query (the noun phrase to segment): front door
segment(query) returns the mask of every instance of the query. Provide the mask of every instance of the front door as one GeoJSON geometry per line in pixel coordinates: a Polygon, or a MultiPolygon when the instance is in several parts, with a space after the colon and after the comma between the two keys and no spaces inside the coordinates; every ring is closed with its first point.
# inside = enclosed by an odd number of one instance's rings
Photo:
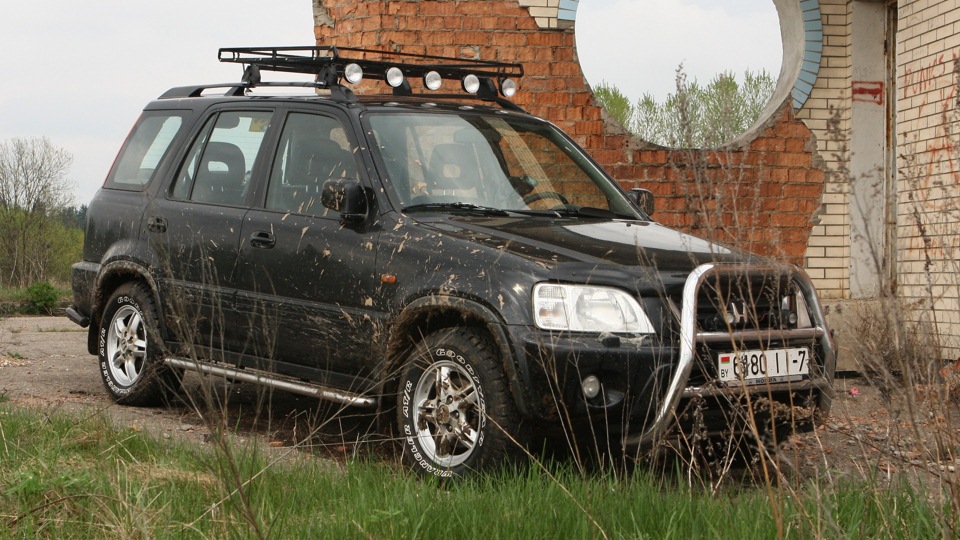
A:
{"type": "Polygon", "coordinates": [[[333,115],[292,112],[287,116],[274,158],[263,208],[252,208],[245,217],[241,233],[240,258],[237,276],[238,304],[248,313],[253,334],[247,344],[247,352],[276,363],[272,369],[340,386],[351,386],[354,376],[370,373],[373,341],[378,317],[371,313],[374,303],[376,246],[379,231],[366,226],[352,228],[341,225],[339,214],[321,206],[320,192],[325,181],[332,178],[358,178],[358,167],[354,152],[356,146],[339,118],[333,115]]]}

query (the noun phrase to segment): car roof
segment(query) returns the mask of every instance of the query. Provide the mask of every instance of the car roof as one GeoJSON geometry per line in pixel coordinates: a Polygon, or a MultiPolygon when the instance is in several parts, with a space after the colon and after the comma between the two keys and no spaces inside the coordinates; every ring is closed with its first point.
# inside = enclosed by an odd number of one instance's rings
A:
{"type": "Polygon", "coordinates": [[[174,88],[150,103],[144,110],[188,109],[200,111],[216,105],[231,103],[264,104],[322,104],[338,106],[345,109],[374,110],[442,111],[455,112],[473,111],[481,113],[518,114],[530,117],[528,113],[518,107],[504,107],[500,104],[479,98],[460,95],[439,95],[422,94],[414,96],[396,96],[389,94],[366,94],[349,98],[321,93],[299,94],[249,94],[235,95],[228,93],[202,94],[195,96],[183,96],[181,90],[199,88],[210,89],[221,85],[202,85],[198,86],[174,88]]]}

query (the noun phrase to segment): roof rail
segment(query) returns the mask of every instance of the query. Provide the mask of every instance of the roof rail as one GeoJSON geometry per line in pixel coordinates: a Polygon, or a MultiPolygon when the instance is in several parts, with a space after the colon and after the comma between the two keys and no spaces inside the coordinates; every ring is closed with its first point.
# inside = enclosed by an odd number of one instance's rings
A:
{"type": "Polygon", "coordinates": [[[275,85],[296,86],[288,83],[263,83],[260,79],[260,71],[268,71],[309,74],[316,76],[316,83],[303,83],[304,86],[314,86],[334,90],[340,88],[353,95],[340,81],[356,84],[364,78],[386,81],[392,88],[395,95],[412,95],[410,79],[421,79],[427,89],[437,90],[444,80],[456,80],[466,92],[485,100],[495,101],[506,107],[519,108],[500,96],[511,97],[516,89],[516,79],[523,75],[522,64],[456,58],[366,49],[330,46],[304,46],[300,47],[265,47],[221,48],[218,54],[219,61],[246,64],[243,80],[239,85],[217,85],[211,87],[230,86],[241,95],[245,88],[275,85]]]}
{"type": "MultiPolygon", "coordinates": [[[[172,88],[163,93],[158,99],[192,98],[201,97],[205,91],[212,89],[225,88],[224,95],[237,97],[245,95],[246,89],[257,87],[289,87],[294,88],[298,87],[320,89],[327,88],[325,84],[320,82],[298,81],[261,82],[253,83],[243,81],[241,82],[205,84],[172,88]]],[[[329,88],[332,95],[350,101],[354,101],[357,99],[348,88],[337,86],[329,88]]]]}

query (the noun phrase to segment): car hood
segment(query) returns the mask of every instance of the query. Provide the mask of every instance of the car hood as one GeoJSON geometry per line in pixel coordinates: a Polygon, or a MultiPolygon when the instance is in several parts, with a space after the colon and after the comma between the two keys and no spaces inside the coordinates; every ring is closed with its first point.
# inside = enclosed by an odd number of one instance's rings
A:
{"type": "Polygon", "coordinates": [[[448,215],[442,217],[419,219],[420,223],[443,234],[457,237],[530,259],[535,259],[550,267],[570,263],[587,264],[596,267],[606,264],[625,266],[654,268],[658,271],[686,271],[708,262],[751,262],[757,258],[745,252],[735,250],[650,222],[627,220],[602,220],[577,218],[523,217],[487,217],[448,215]]]}

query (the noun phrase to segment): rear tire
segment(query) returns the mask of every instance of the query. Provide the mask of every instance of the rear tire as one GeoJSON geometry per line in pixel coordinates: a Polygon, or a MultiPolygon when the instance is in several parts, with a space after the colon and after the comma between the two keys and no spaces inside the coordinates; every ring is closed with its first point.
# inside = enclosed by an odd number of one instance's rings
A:
{"type": "Polygon", "coordinates": [[[115,401],[123,405],[146,406],[161,404],[166,396],[174,393],[180,388],[180,378],[175,371],[163,364],[163,356],[161,352],[157,312],[153,298],[148,289],[140,283],[127,282],[116,289],[105,306],[98,335],[98,353],[100,373],[106,390],[115,401]]]}
{"type": "Polygon", "coordinates": [[[443,477],[460,476],[474,470],[490,470],[506,463],[519,452],[518,428],[519,420],[496,349],[489,339],[475,330],[467,328],[453,328],[438,331],[427,336],[410,356],[401,375],[398,393],[398,423],[403,443],[403,457],[418,473],[443,477]]]}

